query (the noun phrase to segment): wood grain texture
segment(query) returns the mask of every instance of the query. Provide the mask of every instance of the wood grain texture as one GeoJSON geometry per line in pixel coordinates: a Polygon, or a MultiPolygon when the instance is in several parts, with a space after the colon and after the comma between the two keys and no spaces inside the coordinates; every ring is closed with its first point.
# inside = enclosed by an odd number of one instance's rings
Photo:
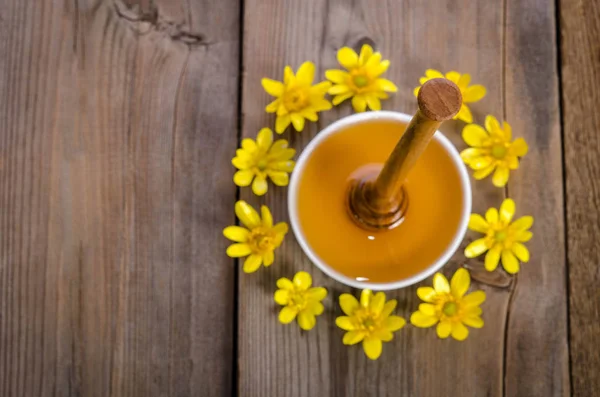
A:
{"type": "MultiPolygon", "coordinates": [[[[413,114],[417,107],[412,91],[427,68],[470,73],[474,82],[486,85],[489,94],[480,102],[471,106],[476,121],[482,124],[486,113],[508,118],[517,136],[525,136],[533,149],[507,190],[494,188],[489,180],[474,182],[474,212],[483,213],[487,208],[499,206],[506,192],[517,199],[519,215],[529,213],[536,216],[536,238],[530,245],[534,260],[525,266],[517,282],[502,272],[488,273],[482,269],[482,258],[466,261],[460,250],[443,270],[448,276],[463,263],[472,270],[474,288],[486,290],[488,298],[483,307],[486,324],[482,330],[473,330],[467,341],[437,340],[434,329],[422,330],[408,326],[399,332],[393,341],[384,345],[383,356],[374,363],[367,359],[359,346],[347,347],[341,341],[343,332],[335,327],[334,320],[340,313],[337,302],[340,292],[356,292],[330,280],[310,264],[291,234],[277,253],[275,265],[252,275],[240,274],[239,311],[239,393],[245,396],[295,396],[318,395],[345,396],[444,396],[448,395],[499,396],[560,396],[569,394],[567,352],[565,271],[558,107],[554,10],[552,1],[537,1],[526,7],[513,0],[502,2],[367,1],[313,0],[300,2],[247,0],[245,7],[244,30],[243,135],[254,137],[262,126],[274,127],[274,117],[263,112],[270,99],[260,86],[260,77],[280,79],[286,63],[296,68],[306,59],[315,62],[321,78],[325,69],[336,68],[335,51],[345,45],[359,49],[363,43],[372,44],[393,62],[387,76],[399,86],[399,93],[383,104],[384,108],[413,114]],[[291,277],[298,269],[311,272],[315,284],[328,287],[330,293],[325,302],[326,309],[312,332],[303,332],[295,325],[278,325],[273,295],[278,277],[291,277]],[[540,170],[539,162],[547,162],[547,168],[540,170]],[[545,42],[535,49],[536,39],[545,42]]],[[[352,111],[348,103],[320,116],[320,121],[309,125],[301,134],[289,130],[284,134],[298,150],[304,147],[321,128],[352,111]]],[[[276,220],[287,220],[287,189],[275,188],[260,200],[244,189],[241,195],[256,204],[267,203],[274,211],[276,220]]],[[[406,318],[419,306],[414,287],[386,294],[399,300],[398,313],[406,318]]],[[[460,150],[465,146],[460,137],[463,123],[455,121],[444,124],[442,130],[460,150]]],[[[476,236],[469,233],[463,247],[476,236]]]]}
{"type": "Polygon", "coordinates": [[[239,1],[97,0],[24,2],[17,0],[1,0],[0,5],[0,162],[0,396],[220,396],[232,393],[234,278],[232,262],[223,255],[226,244],[219,231],[234,220],[232,208],[236,193],[227,171],[236,142],[237,113],[239,1]]]}
{"type": "Polygon", "coordinates": [[[560,1],[562,79],[565,171],[566,175],[566,210],[570,297],[570,350],[572,370],[573,396],[600,396],[600,353],[597,347],[600,336],[600,287],[600,178],[600,133],[600,95],[597,90],[600,85],[600,4],[596,1],[560,1]]]}

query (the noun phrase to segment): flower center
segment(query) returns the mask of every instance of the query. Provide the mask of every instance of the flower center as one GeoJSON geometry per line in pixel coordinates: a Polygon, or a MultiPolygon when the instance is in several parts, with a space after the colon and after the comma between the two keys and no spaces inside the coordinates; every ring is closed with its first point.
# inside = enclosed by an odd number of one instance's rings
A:
{"type": "Polygon", "coordinates": [[[249,239],[249,243],[253,250],[253,251],[261,253],[267,251],[271,251],[275,249],[275,241],[268,231],[262,228],[258,228],[253,230],[250,235],[249,239]]]}
{"type": "Polygon", "coordinates": [[[284,94],[283,102],[285,106],[288,111],[298,111],[304,109],[309,103],[308,93],[306,89],[298,88],[294,88],[284,94]]]}
{"type": "Polygon", "coordinates": [[[356,87],[361,88],[366,87],[364,86],[368,85],[369,81],[365,76],[362,75],[358,75],[353,78],[353,82],[356,87]]]}
{"type": "Polygon", "coordinates": [[[267,159],[263,158],[259,160],[256,166],[260,169],[259,170],[263,171],[267,168],[268,164],[268,163],[267,159]]]}
{"type": "Polygon", "coordinates": [[[507,233],[504,231],[499,231],[495,233],[494,237],[496,241],[501,242],[505,241],[507,237],[507,233]]]}
{"type": "Polygon", "coordinates": [[[293,293],[291,299],[292,301],[295,306],[300,310],[304,309],[307,303],[303,293],[293,293]]]}
{"type": "Polygon", "coordinates": [[[505,157],[507,150],[505,146],[501,144],[497,144],[492,147],[491,153],[494,158],[498,159],[502,159],[505,157]]]}
{"type": "Polygon", "coordinates": [[[446,316],[450,317],[454,316],[457,312],[458,308],[455,302],[446,302],[443,307],[442,311],[446,316]]]}

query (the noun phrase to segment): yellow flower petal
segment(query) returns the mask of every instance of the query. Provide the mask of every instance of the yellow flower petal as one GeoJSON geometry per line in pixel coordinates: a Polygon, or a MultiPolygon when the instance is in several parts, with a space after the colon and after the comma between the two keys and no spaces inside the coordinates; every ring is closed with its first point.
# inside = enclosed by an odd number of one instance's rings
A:
{"type": "Polygon", "coordinates": [[[470,275],[468,271],[463,268],[459,268],[452,277],[451,282],[450,289],[453,295],[457,298],[461,298],[466,292],[469,288],[470,284],[470,275]]]}
{"type": "Polygon", "coordinates": [[[457,83],[456,83],[462,92],[463,92],[467,89],[469,82],[470,84],[471,77],[470,75],[465,73],[461,75],[457,83]]]}
{"type": "Polygon", "coordinates": [[[425,73],[425,75],[428,79],[439,78],[443,78],[445,77],[440,71],[433,69],[427,69],[425,73]]]}
{"type": "Polygon", "coordinates": [[[243,267],[243,271],[246,273],[250,273],[255,272],[259,268],[262,263],[262,258],[260,255],[252,254],[245,260],[243,267]]]}
{"type": "Polygon", "coordinates": [[[434,275],[433,280],[433,286],[435,290],[438,294],[443,293],[449,293],[450,291],[450,286],[447,279],[443,274],[438,272],[434,275]]]}
{"type": "Polygon", "coordinates": [[[243,187],[249,186],[254,178],[255,174],[252,170],[240,170],[235,173],[233,179],[234,183],[238,186],[243,187]]]}
{"type": "Polygon", "coordinates": [[[306,290],[311,287],[312,283],[312,278],[310,274],[304,271],[300,271],[294,276],[293,281],[294,285],[299,288],[303,290],[306,290]]]}
{"type": "Polygon", "coordinates": [[[318,83],[311,87],[310,88],[310,95],[315,98],[322,98],[328,91],[332,85],[332,83],[328,81],[323,81],[319,83],[318,83]]]}
{"type": "Polygon", "coordinates": [[[477,171],[473,173],[473,177],[477,180],[480,180],[486,177],[492,173],[496,167],[495,164],[494,164],[484,169],[478,170],[477,171]]]}
{"type": "Polygon", "coordinates": [[[248,229],[238,226],[228,226],[223,231],[224,236],[232,241],[241,243],[246,242],[250,233],[248,229]]]}
{"type": "Polygon", "coordinates": [[[384,327],[388,330],[392,332],[396,331],[402,328],[403,328],[406,323],[405,319],[401,317],[397,316],[390,316],[385,319],[384,323],[384,327]]]}
{"type": "Polygon", "coordinates": [[[353,315],[355,310],[359,307],[359,303],[358,301],[353,295],[345,293],[345,294],[340,295],[339,299],[339,303],[342,310],[346,315],[351,316],[353,315]]]}
{"type": "Polygon", "coordinates": [[[352,99],[352,105],[355,111],[358,112],[364,112],[366,109],[366,101],[363,95],[355,95],[352,99]]]}
{"type": "Polygon", "coordinates": [[[287,305],[289,301],[290,295],[289,290],[279,289],[274,294],[274,298],[275,302],[281,305],[287,305]]]}
{"type": "Polygon", "coordinates": [[[514,239],[519,242],[527,242],[533,237],[533,233],[532,233],[528,231],[520,231],[516,233],[514,239]]]}
{"type": "Polygon", "coordinates": [[[414,96],[417,97],[418,97],[418,94],[420,90],[421,86],[414,88],[413,93],[414,96]]]}
{"type": "Polygon", "coordinates": [[[464,296],[462,301],[464,306],[467,307],[471,307],[478,306],[485,301],[486,297],[486,295],[484,291],[475,291],[471,293],[464,296]]]}
{"type": "Polygon", "coordinates": [[[521,262],[525,262],[525,263],[529,262],[530,256],[529,250],[522,244],[518,242],[514,242],[511,248],[511,249],[514,254],[521,262]]]}
{"type": "Polygon", "coordinates": [[[309,304],[307,308],[313,315],[317,316],[322,314],[324,310],[324,305],[319,302],[313,302],[309,304]]]}
{"type": "Polygon", "coordinates": [[[351,69],[357,66],[358,62],[358,56],[355,51],[348,47],[344,47],[339,49],[337,53],[337,60],[343,67],[347,69],[351,69]]]}
{"type": "Polygon", "coordinates": [[[394,299],[392,299],[385,303],[380,315],[380,318],[387,318],[393,312],[397,305],[397,301],[394,299]]]}
{"type": "MultiPolygon", "coordinates": [[[[365,68],[368,72],[370,71],[377,66],[380,62],[382,57],[380,53],[378,52],[377,52],[368,57],[364,63],[365,68]]],[[[360,63],[360,58],[359,60],[359,65],[360,63]]]]}
{"type": "Polygon", "coordinates": [[[534,218],[531,216],[524,216],[519,218],[512,223],[509,228],[512,231],[523,231],[528,230],[532,226],[534,222],[534,218]]]}
{"type": "Polygon", "coordinates": [[[288,229],[288,227],[287,223],[283,222],[279,222],[274,226],[272,230],[276,233],[279,234],[283,234],[287,233],[288,229]]]}
{"type": "Polygon", "coordinates": [[[283,172],[288,173],[292,172],[295,166],[295,162],[293,161],[280,161],[271,165],[271,169],[275,171],[279,171],[283,172]]]}
{"type": "Polygon", "coordinates": [[[377,292],[372,298],[369,306],[372,311],[377,314],[380,314],[384,307],[385,302],[386,298],[385,293],[381,292],[377,292]]]}
{"type": "Polygon", "coordinates": [[[504,138],[504,137],[503,133],[499,134],[497,133],[502,131],[501,130],[500,125],[497,119],[492,115],[487,115],[485,119],[485,126],[486,130],[490,133],[493,133],[499,135],[504,138]]]}
{"type": "Polygon", "coordinates": [[[469,332],[467,328],[463,324],[459,322],[456,322],[452,324],[452,329],[451,333],[452,337],[456,340],[461,341],[465,340],[468,336],[469,332]]]}
{"type": "Polygon", "coordinates": [[[297,71],[296,78],[299,83],[307,85],[311,85],[314,79],[315,67],[314,63],[306,61],[302,64],[297,71]]]}
{"type": "Polygon", "coordinates": [[[291,119],[289,114],[287,114],[282,116],[278,116],[276,119],[276,132],[280,134],[284,132],[291,122],[291,119]]]}
{"type": "Polygon", "coordinates": [[[364,339],[365,335],[363,331],[359,331],[353,330],[354,331],[350,331],[346,332],[343,338],[343,343],[346,345],[352,345],[356,344],[360,342],[364,339]]]}
{"type": "Polygon", "coordinates": [[[307,292],[307,297],[313,300],[321,301],[322,300],[327,296],[327,292],[326,288],[322,287],[312,287],[314,288],[310,288],[307,292]]]}
{"type": "Polygon", "coordinates": [[[436,315],[436,306],[430,303],[421,303],[423,304],[419,304],[419,311],[425,315],[435,317],[436,315]]]}
{"type": "Polygon", "coordinates": [[[278,279],[276,284],[278,288],[287,290],[291,290],[293,289],[293,285],[292,281],[284,277],[279,279],[278,279]]]}
{"type": "Polygon", "coordinates": [[[324,99],[313,99],[312,102],[312,106],[313,110],[318,111],[324,111],[328,110],[332,108],[332,106],[330,102],[324,99]]]}
{"type": "Polygon", "coordinates": [[[373,337],[381,340],[384,342],[388,342],[392,340],[393,340],[393,336],[392,332],[384,329],[375,330],[372,334],[373,337]]]}
{"type": "Polygon", "coordinates": [[[261,79],[261,83],[263,87],[268,94],[273,96],[275,97],[279,97],[283,95],[284,89],[284,84],[278,81],[266,78],[261,79]]]}
{"type": "Polygon", "coordinates": [[[262,207],[261,205],[261,211],[262,225],[267,228],[271,228],[273,225],[273,220],[271,212],[267,206],[263,205],[262,207]]]}
{"type": "Polygon", "coordinates": [[[512,138],[512,129],[510,125],[510,124],[505,121],[504,120],[502,128],[504,133],[504,136],[507,141],[510,141],[512,138]]]}
{"type": "Polygon", "coordinates": [[[490,272],[495,270],[497,267],[500,259],[500,255],[502,250],[502,246],[501,244],[497,244],[488,251],[485,257],[485,269],[490,272]]]}
{"type": "Polygon", "coordinates": [[[341,84],[346,82],[349,77],[348,73],[344,71],[335,69],[331,69],[333,70],[327,70],[325,73],[325,77],[333,83],[337,84],[341,84]]]}
{"type": "Polygon", "coordinates": [[[274,260],[274,252],[272,251],[266,251],[263,255],[262,257],[264,266],[267,267],[273,264],[274,260]]]}
{"type": "Polygon", "coordinates": [[[451,81],[456,84],[457,84],[459,80],[461,75],[457,72],[455,71],[451,71],[446,73],[445,78],[451,81]]]}
{"type": "Polygon", "coordinates": [[[252,189],[253,193],[259,196],[265,195],[268,189],[268,185],[265,177],[264,176],[259,174],[255,177],[253,182],[252,185],[252,189]]]}
{"type": "Polygon", "coordinates": [[[487,222],[481,215],[477,214],[471,214],[469,220],[468,228],[471,230],[482,233],[487,233],[488,230],[490,226],[487,222]]]}
{"type": "Polygon", "coordinates": [[[519,138],[512,142],[510,149],[513,154],[519,157],[522,157],[526,155],[528,151],[528,146],[526,142],[523,138],[519,138]]]}
{"type": "Polygon", "coordinates": [[[346,316],[341,316],[336,318],[336,325],[340,328],[347,331],[351,331],[355,329],[355,327],[350,317],[346,316]]]}
{"type": "Polygon", "coordinates": [[[520,266],[518,261],[514,254],[509,250],[506,249],[502,251],[502,253],[501,258],[503,267],[508,273],[512,274],[516,274],[519,270],[520,266]]]}
{"type": "Polygon", "coordinates": [[[380,100],[376,97],[372,95],[366,95],[365,97],[367,105],[370,109],[376,111],[381,110],[381,104],[380,100]]]}
{"type": "Polygon", "coordinates": [[[288,141],[284,139],[278,139],[278,140],[274,142],[270,149],[269,154],[273,156],[277,156],[278,159],[282,153],[287,149],[288,149],[288,141]]]}
{"type": "Polygon", "coordinates": [[[485,238],[480,238],[470,243],[465,249],[464,253],[467,258],[474,258],[482,254],[489,249],[488,248],[485,238]]]}
{"type": "Polygon", "coordinates": [[[499,216],[498,211],[496,208],[491,208],[489,209],[488,209],[485,215],[485,217],[488,223],[491,224],[496,224],[498,221],[499,216]]]}
{"type": "Polygon", "coordinates": [[[249,138],[246,138],[241,141],[241,145],[244,150],[249,152],[252,153],[258,150],[258,148],[256,144],[256,142],[249,138]]]}
{"type": "Polygon", "coordinates": [[[268,151],[271,146],[273,142],[273,135],[272,131],[268,128],[262,128],[259,132],[257,136],[256,142],[258,147],[259,148],[265,151],[265,152],[268,151]]]}
{"type": "Polygon", "coordinates": [[[467,316],[462,319],[462,320],[464,324],[470,327],[475,328],[482,328],[484,324],[484,321],[478,316],[467,316]]]}
{"type": "Polygon", "coordinates": [[[511,221],[514,215],[515,211],[515,203],[513,199],[507,198],[502,202],[499,213],[500,219],[502,221],[506,223],[507,224],[511,221]]]}
{"type": "Polygon", "coordinates": [[[489,138],[489,136],[485,130],[480,126],[476,124],[469,124],[464,127],[462,132],[462,136],[464,140],[469,146],[476,147],[482,147],[489,138]]]}
{"type": "Polygon", "coordinates": [[[363,65],[370,59],[373,54],[373,49],[370,45],[366,44],[363,44],[363,45],[360,52],[359,59],[358,61],[359,65],[363,65]]]}
{"type": "Polygon", "coordinates": [[[452,326],[451,322],[447,321],[442,321],[437,325],[436,332],[439,338],[443,339],[447,338],[450,334],[452,330],[452,326]]]}
{"type": "Polygon", "coordinates": [[[280,107],[281,102],[280,99],[276,99],[270,103],[265,107],[265,111],[268,113],[273,113],[277,112],[280,107]]]}
{"type": "Polygon", "coordinates": [[[482,99],[486,94],[486,90],[484,86],[480,85],[474,85],[469,87],[468,87],[463,94],[463,101],[469,103],[476,102],[482,99]]]}
{"type": "Polygon", "coordinates": [[[369,307],[373,294],[371,290],[367,289],[363,290],[362,291],[360,297],[360,303],[362,307],[367,308],[369,307]]]}
{"type": "Polygon", "coordinates": [[[338,95],[334,97],[332,101],[333,105],[338,105],[344,101],[352,97],[354,94],[353,92],[349,92],[347,93],[342,95],[338,95]]]}
{"type": "Polygon", "coordinates": [[[378,77],[387,71],[390,65],[390,61],[388,60],[383,60],[377,65],[376,65],[369,69],[369,75],[374,78],[378,77]]]}
{"type": "Polygon", "coordinates": [[[397,92],[397,87],[394,83],[387,79],[382,78],[378,78],[375,82],[375,83],[379,90],[381,90],[387,92],[397,92]]]}
{"type": "Polygon", "coordinates": [[[368,358],[372,360],[376,360],[381,355],[382,349],[382,340],[372,337],[368,337],[363,340],[363,347],[364,351],[368,358]]]}
{"type": "Polygon", "coordinates": [[[490,156],[480,156],[482,157],[475,158],[471,160],[468,164],[473,170],[480,170],[488,168],[488,167],[494,163],[494,158],[490,156]]]}
{"type": "Polygon", "coordinates": [[[467,105],[463,103],[458,113],[455,117],[455,119],[458,119],[463,121],[467,123],[472,123],[473,121],[472,115],[470,110],[467,105]]]}
{"type": "Polygon", "coordinates": [[[290,84],[295,78],[292,68],[289,65],[284,68],[284,82],[283,80],[284,85],[290,84]]]}
{"type": "Polygon", "coordinates": [[[498,165],[494,173],[492,181],[495,186],[498,187],[503,187],[507,184],[509,177],[509,170],[507,166],[503,165],[498,165]]]}
{"type": "Polygon", "coordinates": [[[279,172],[269,171],[268,175],[274,184],[278,186],[287,186],[289,183],[289,175],[285,172],[279,172]]]}
{"type": "Polygon", "coordinates": [[[282,309],[279,314],[279,321],[283,324],[287,324],[292,322],[296,317],[298,313],[296,309],[288,306],[287,306],[283,308],[282,309]]]}
{"type": "Polygon", "coordinates": [[[298,323],[300,327],[304,330],[310,330],[314,327],[316,323],[316,319],[315,315],[311,312],[307,310],[304,310],[299,313],[298,318],[298,323]]]}
{"type": "Polygon", "coordinates": [[[431,287],[419,287],[417,290],[417,294],[419,298],[425,302],[429,302],[429,303],[433,302],[437,294],[435,290],[431,287]]]}
{"type": "Polygon", "coordinates": [[[415,311],[411,316],[410,320],[411,324],[417,327],[424,328],[430,327],[434,325],[438,322],[438,318],[437,317],[427,316],[420,312],[421,311],[415,311]]]}
{"type": "Polygon", "coordinates": [[[291,121],[296,131],[302,131],[304,127],[305,121],[303,117],[298,113],[292,113],[291,115],[290,113],[291,121]]]}
{"type": "Polygon", "coordinates": [[[261,220],[259,215],[257,211],[244,201],[241,200],[236,202],[235,207],[235,213],[239,220],[249,229],[253,229],[261,224],[261,220]]]}
{"type": "Polygon", "coordinates": [[[252,160],[244,157],[241,157],[237,156],[232,159],[232,163],[236,168],[240,170],[244,170],[250,168],[252,165],[252,160]]]}
{"type": "Polygon", "coordinates": [[[250,255],[252,251],[249,245],[245,243],[236,243],[238,244],[233,244],[228,247],[226,252],[228,256],[233,258],[242,257],[250,255]]]}
{"type": "Polygon", "coordinates": [[[318,116],[316,112],[313,110],[309,108],[307,108],[300,111],[300,115],[306,119],[307,119],[314,122],[318,120],[318,116]]]}

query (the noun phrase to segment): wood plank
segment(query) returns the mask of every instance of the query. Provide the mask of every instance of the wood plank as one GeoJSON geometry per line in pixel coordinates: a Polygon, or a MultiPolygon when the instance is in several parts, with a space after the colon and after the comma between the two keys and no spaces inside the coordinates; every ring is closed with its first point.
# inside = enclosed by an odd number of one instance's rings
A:
{"type": "MultiPolygon", "coordinates": [[[[560,204],[560,200],[532,212],[541,225],[553,224],[558,229],[532,245],[534,258],[539,254],[541,261],[527,266],[518,284],[501,272],[491,275],[482,270],[482,259],[466,260],[460,250],[444,270],[447,275],[466,262],[475,278],[474,288],[485,290],[489,298],[483,306],[486,325],[482,330],[474,330],[465,343],[437,339],[434,330],[421,330],[408,326],[399,332],[392,342],[385,344],[382,358],[370,363],[358,346],[349,348],[341,344],[342,332],[333,323],[340,313],[336,299],[342,291],[358,293],[327,278],[311,265],[292,236],[288,236],[274,266],[253,275],[240,274],[239,338],[240,364],[239,391],[248,396],[281,395],[291,396],[318,395],[344,396],[517,395],[508,392],[553,390],[547,395],[561,395],[568,387],[563,376],[567,363],[564,351],[566,336],[562,328],[546,336],[540,329],[528,338],[520,333],[524,312],[510,303],[512,299],[527,307],[523,302],[530,287],[537,291],[535,276],[557,266],[559,271],[544,284],[558,289],[552,300],[558,305],[558,319],[553,313],[541,311],[529,315],[538,325],[565,324],[564,313],[566,299],[558,284],[565,265],[561,261],[561,223],[553,223],[560,204]],[[328,287],[330,294],[326,301],[326,313],[318,319],[316,329],[305,334],[296,327],[278,325],[273,297],[276,278],[293,275],[298,270],[310,271],[316,284],[328,287]],[[535,337],[533,358],[515,354],[523,341],[529,342],[535,337]],[[536,375],[550,373],[557,369],[561,376],[544,385],[537,385],[536,375]],[[548,354],[549,363],[538,362],[543,348],[560,354],[548,354]],[[522,370],[519,387],[514,386],[516,369],[522,370]],[[544,255],[542,243],[558,246],[544,255]],[[532,371],[532,365],[542,365],[537,371],[532,371]]],[[[325,69],[337,67],[335,51],[345,45],[358,49],[364,43],[372,43],[393,63],[387,76],[399,86],[400,92],[384,103],[384,108],[412,114],[417,107],[412,91],[425,69],[457,70],[472,74],[474,82],[483,84],[489,89],[486,98],[472,107],[475,119],[482,124],[486,114],[509,115],[514,126],[522,127],[507,100],[514,100],[518,92],[507,84],[522,84],[512,75],[504,79],[504,52],[507,23],[522,35],[529,26],[505,11],[518,8],[501,2],[453,2],[445,5],[432,1],[360,1],[352,2],[316,0],[302,2],[249,0],[246,4],[244,47],[243,135],[253,137],[262,126],[273,126],[274,118],[263,111],[270,98],[260,88],[260,77],[280,78],[286,63],[296,68],[305,60],[314,60],[322,77],[325,69]]],[[[552,146],[544,152],[532,155],[532,164],[512,183],[508,191],[523,192],[523,187],[534,183],[536,197],[555,191],[555,183],[560,187],[560,174],[556,175],[557,118],[551,118],[546,125],[552,134],[552,146]],[[552,167],[545,176],[557,178],[545,191],[533,165],[538,159],[549,160],[552,167]]],[[[322,115],[302,133],[286,132],[294,147],[302,149],[320,128],[351,112],[348,104],[322,115]]],[[[505,192],[486,181],[474,183],[474,212],[482,213],[489,207],[499,207],[505,192]]],[[[274,209],[276,220],[287,220],[286,189],[270,190],[265,199],[256,199],[243,190],[241,195],[255,203],[266,203],[274,209]]],[[[399,300],[398,313],[407,319],[418,304],[415,287],[387,294],[399,300]]],[[[550,3],[540,4],[544,17],[528,14],[541,34],[547,34],[555,25],[544,16],[553,9],[550,3]]],[[[460,137],[462,122],[449,122],[441,129],[460,150],[465,146],[460,137]]],[[[549,116],[557,109],[555,96],[533,107],[534,112],[549,116]]],[[[507,47],[507,55],[527,57],[522,42],[507,47]]],[[[555,54],[544,47],[541,60],[553,65],[555,54]]],[[[543,75],[550,79],[551,91],[557,89],[556,72],[543,75]]],[[[538,137],[522,131],[534,147],[538,137]]],[[[531,209],[532,199],[518,208],[524,212],[531,209]]],[[[464,245],[474,238],[476,234],[469,234],[464,245]]],[[[529,95],[536,97],[546,92],[536,92],[529,95]]]]}
{"type": "Polygon", "coordinates": [[[562,65],[562,92],[566,186],[566,214],[569,275],[570,343],[573,395],[578,397],[600,395],[600,357],[597,346],[600,335],[600,290],[598,286],[600,282],[600,213],[598,209],[600,201],[600,162],[598,158],[600,151],[600,139],[598,133],[600,129],[600,96],[597,91],[600,84],[600,4],[596,1],[580,1],[560,1],[562,65]]]}
{"type": "Polygon", "coordinates": [[[234,218],[232,208],[236,192],[227,172],[236,143],[237,114],[239,1],[225,0],[216,5],[206,1],[114,1],[28,2],[2,0],[0,84],[0,396],[150,396],[230,395],[232,386],[234,269],[223,253],[227,245],[218,231],[234,218]]]}
{"type": "Polygon", "coordinates": [[[520,213],[535,216],[534,238],[527,244],[533,256],[529,264],[522,264],[513,298],[510,302],[506,341],[505,395],[510,396],[570,396],[567,316],[566,266],[565,253],[563,180],[557,60],[556,26],[554,2],[547,0],[528,1],[508,0],[506,13],[505,74],[505,114],[511,125],[515,136],[523,136],[529,144],[530,150],[509,182],[508,189],[509,196],[515,199],[520,213]],[[530,378],[532,382],[523,382],[523,378],[530,378]]]}

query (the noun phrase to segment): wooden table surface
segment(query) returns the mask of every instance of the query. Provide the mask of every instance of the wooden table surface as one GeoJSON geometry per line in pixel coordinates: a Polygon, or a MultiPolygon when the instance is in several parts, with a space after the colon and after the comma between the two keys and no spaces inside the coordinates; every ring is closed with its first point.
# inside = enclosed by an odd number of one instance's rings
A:
{"type": "MultiPolygon", "coordinates": [[[[600,396],[600,2],[596,0],[397,0],[0,0],[0,397],[75,396],[239,396],[276,397],[325,396],[600,396]],[[235,222],[233,206],[237,198],[270,205],[277,220],[288,220],[285,188],[273,188],[261,199],[233,185],[231,159],[242,137],[254,137],[262,126],[274,127],[274,117],[263,112],[269,98],[260,85],[261,77],[281,78],[283,67],[313,60],[321,76],[325,69],[336,67],[335,51],[343,45],[358,48],[368,42],[392,61],[388,76],[400,89],[383,107],[412,114],[417,107],[412,91],[426,68],[466,72],[488,89],[487,97],[472,106],[476,121],[491,113],[510,122],[515,135],[525,137],[531,149],[505,190],[494,188],[489,180],[474,183],[474,213],[498,206],[506,195],[516,199],[518,214],[535,216],[532,259],[516,277],[482,271],[482,259],[465,260],[461,249],[443,271],[447,274],[464,264],[473,270],[474,286],[487,292],[483,329],[473,331],[465,343],[438,339],[433,331],[407,326],[387,345],[378,361],[368,361],[359,346],[345,347],[335,322],[338,294],[355,291],[329,279],[308,262],[291,233],[278,251],[276,264],[251,275],[244,274],[236,262],[226,256],[222,228],[235,222]],[[309,333],[278,323],[272,295],[278,278],[300,270],[310,271],[316,284],[329,288],[325,313],[309,333]]],[[[346,105],[325,113],[301,133],[286,132],[293,146],[301,150],[322,127],[353,111],[346,105]]],[[[398,313],[407,318],[417,305],[416,286],[387,294],[399,300],[398,313]]],[[[448,122],[441,130],[462,150],[461,122],[448,122]]]]}

